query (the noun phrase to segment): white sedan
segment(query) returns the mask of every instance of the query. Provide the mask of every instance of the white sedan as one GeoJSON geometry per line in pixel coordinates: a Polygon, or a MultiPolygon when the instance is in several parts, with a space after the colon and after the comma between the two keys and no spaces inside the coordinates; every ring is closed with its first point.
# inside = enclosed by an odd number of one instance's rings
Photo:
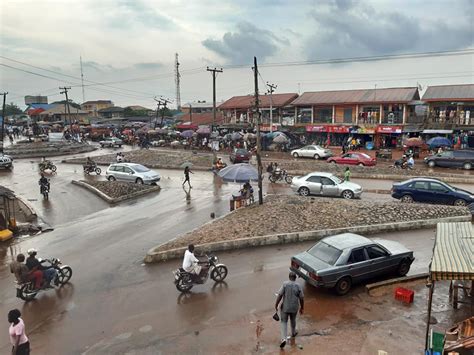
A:
{"type": "Polygon", "coordinates": [[[302,157],[306,157],[315,159],[326,158],[333,156],[333,154],[331,150],[320,147],[322,146],[316,145],[308,145],[301,148],[291,151],[291,155],[295,158],[302,157]]]}
{"type": "Polygon", "coordinates": [[[318,195],[328,197],[340,197],[347,199],[360,198],[363,191],[362,187],[360,185],[347,181],[342,181],[337,177],[330,173],[320,172],[315,172],[302,176],[293,177],[291,185],[292,190],[303,196],[318,195]]]}

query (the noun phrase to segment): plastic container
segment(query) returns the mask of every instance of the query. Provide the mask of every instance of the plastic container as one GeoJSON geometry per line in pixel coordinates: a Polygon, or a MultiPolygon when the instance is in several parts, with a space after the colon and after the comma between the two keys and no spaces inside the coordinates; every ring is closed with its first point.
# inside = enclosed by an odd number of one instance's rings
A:
{"type": "Polygon", "coordinates": [[[394,296],[396,300],[398,300],[408,304],[413,303],[414,299],[414,291],[412,290],[400,287],[399,287],[395,289],[395,291],[394,296]]]}

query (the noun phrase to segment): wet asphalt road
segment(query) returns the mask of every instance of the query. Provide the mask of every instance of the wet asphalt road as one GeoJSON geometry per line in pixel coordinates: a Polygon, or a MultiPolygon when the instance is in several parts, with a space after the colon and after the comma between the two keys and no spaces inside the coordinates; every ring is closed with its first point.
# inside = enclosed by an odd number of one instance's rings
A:
{"type": "MultiPolygon", "coordinates": [[[[181,261],[149,266],[142,265],[142,259],[148,249],[162,242],[167,241],[210,220],[210,213],[214,211],[218,217],[228,211],[230,193],[239,190],[235,184],[223,184],[209,172],[196,172],[191,176],[193,187],[189,200],[181,187],[182,171],[162,171],[161,191],[157,194],[109,208],[104,202],[88,192],[70,184],[71,179],[83,178],[81,167],[77,165],[58,164],[58,175],[51,176],[52,191],[49,203],[40,199],[37,182],[36,160],[16,161],[14,173],[0,173],[0,183],[13,189],[33,204],[40,216],[53,226],[55,230],[35,237],[24,238],[8,247],[0,247],[0,314],[5,315],[12,307],[22,310],[35,354],[125,353],[132,349],[140,349],[145,353],[174,353],[177,349],[188,352],[194,349],[197,333],[221,324],[231,331],[238,331],[242,317],[251,319],[260,312],[270,312],[275,290],[286,277],[289,257],[311,244],[274,247],[220,254],[221,259],[231,270],[226,284],[216,288],[211,283],[197,287],[189,296],[181,296],[173,286],[171,272],[181,261]],[[31,247],[39,249],[39,257],[58,257],[73,268],[73,277],[70,284],[61,289],[40,294],[35,301],[25,304],[15,297],[13,278],[6,266],[13,256],[31,247]]],[[[434,236],[433,230],[384,235],[388,238],[402,241],[406,246],[415,249],[417,259],[411,272],[426,270],[434,236]]],[[[8,352],[7,322],[0,322],[0,353],[8,352]]],[[[215,339],[200,337],[196,346],[205,352],[215,339]]],[[[267,186],[268,193],[291,193],[286,185],[267,186]]],[[[368,194],[363,198],[390,199],[389,195],[368,194]]],[[[317,292],[318,296],[331,300],[335,296],[326,292],[317,292]]]]}

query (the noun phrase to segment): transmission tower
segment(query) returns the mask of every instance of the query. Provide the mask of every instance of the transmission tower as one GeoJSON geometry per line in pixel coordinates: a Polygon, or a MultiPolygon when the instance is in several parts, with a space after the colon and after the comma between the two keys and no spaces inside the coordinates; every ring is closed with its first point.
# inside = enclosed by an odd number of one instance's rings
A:
{"type": "Polygon", "coordinates": [[[80,65],[81,75],[81,79],[82,91],[83,103],[85,102],[85,98],[84,81],[83,69],[82,60],[82,56],[80,56],[80,65]]]}
{"type": "Polygon", "coordinates": [[[179,66],[180,64],[178,58],[178,53],[176,53],[175,56],[175,74],[176,94],[176,100],[177,110],[180,110],[181,108],[180,88],[180,79],[179,66]]]}

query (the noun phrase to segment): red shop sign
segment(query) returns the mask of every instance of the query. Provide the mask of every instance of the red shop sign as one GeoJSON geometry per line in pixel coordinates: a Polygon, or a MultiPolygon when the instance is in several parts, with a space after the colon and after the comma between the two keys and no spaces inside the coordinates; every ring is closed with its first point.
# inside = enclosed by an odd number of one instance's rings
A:
{"type": "Polygon", "coordinates": [[[306,131],[311,133],[312,132],[327,132],[327,127],[322,125],[310,125],[306,126],[306,131]]]}
{"type": "Polygon", "coordinates": [[[388,134],[397,133],[402,133],[402,129],[404,129],[400,126],[378,126],[376,130],[377,133],[384,133],[388,134]]]}
{"type": "Polygon", "coordinates": [[[337,133],[349,133],[349,127],[347,126],[327,126],[328,132],[337,133]]]}

